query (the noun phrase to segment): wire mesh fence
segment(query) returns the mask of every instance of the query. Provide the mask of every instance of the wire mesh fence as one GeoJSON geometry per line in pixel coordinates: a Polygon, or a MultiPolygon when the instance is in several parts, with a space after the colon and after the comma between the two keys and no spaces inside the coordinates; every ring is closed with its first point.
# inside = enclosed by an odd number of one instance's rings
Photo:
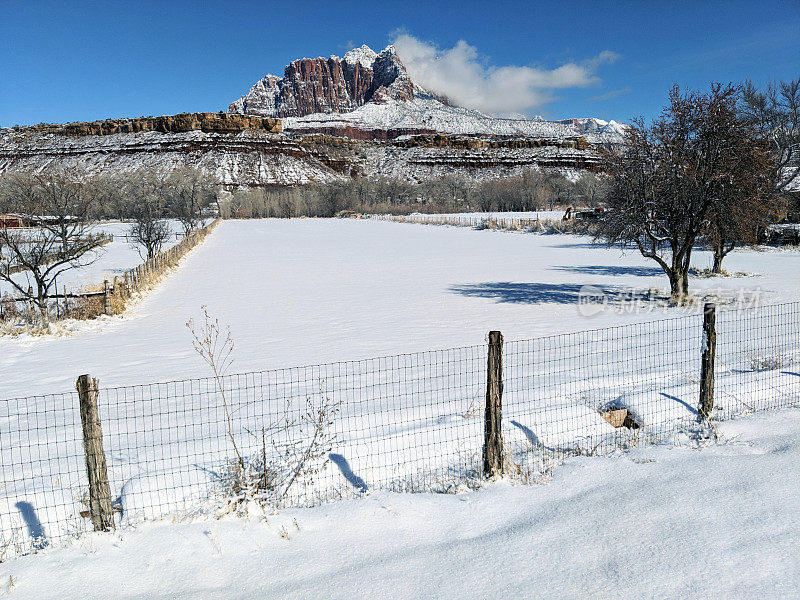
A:
{"type": "MultiPolygon", "coordinates": [[[[179,517],[256,500],[268,507],[309,506],[378,489],[448,492],[479,483],[483,477],[484,410],[487,385],[487,346],[475,346],[329,364],[99,390],[99,411],[115,522],[121,526],[164,516],[179,517]]],[[[697,422],[703,316],[695,315],[506,343],[503,350],[502,428],[508,472],[532,480],[571,455],[602,455],[639,444],[662,441],[697,422]]],[[[0,493],[0,557],[36,549],[90,529],[88,489],[77,392],[0,401],[0,454],[3,464],[0,493]]],[[[718,313],[715,405],[712,417],[720,419],[750,411],[797,405],[800,400],[800,302],[718,313]]]]}

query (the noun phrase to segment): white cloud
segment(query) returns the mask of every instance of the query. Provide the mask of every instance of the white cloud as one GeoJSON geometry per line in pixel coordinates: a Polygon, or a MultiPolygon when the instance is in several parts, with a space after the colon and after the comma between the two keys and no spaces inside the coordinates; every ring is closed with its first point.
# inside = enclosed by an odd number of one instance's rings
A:
{"type": "Polygon", "coordinates": [[[594,85],[602,81],[595,74],[600,66],[615,62],[621,56],[606,49],[596,56],[585,61],[567,63],[551,70],[522,66],[489,66],[481,59],[476,48],[460,39],[453,48],[441,50],[431,43],[424,42],[406,33],[400,33],[393,42],[400,58],[413,80],[432,92],[449,97],[455,104],[495,114],[519,113],[540,108],[553,100],[553,90],[594,85]]]}
{"type": "Polygon", "coordinates": [[[611,90],[605,93],[599,95],[593,96],[588,99],[591,101],[601,101],[615,98],[630,93],[631,91],[630,87],[627,87],[619,89],[611,90]]]}

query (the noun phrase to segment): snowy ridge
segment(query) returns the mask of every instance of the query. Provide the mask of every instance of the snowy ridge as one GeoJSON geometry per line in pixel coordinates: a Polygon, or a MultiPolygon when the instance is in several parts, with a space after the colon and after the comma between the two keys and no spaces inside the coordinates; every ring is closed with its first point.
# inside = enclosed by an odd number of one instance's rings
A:
{"type": "MultiPolygon", "coordinates": [[[[415,146],[400,139],[393,143],[358,140],[350,148],[304,141],[303,135],[295,137],[251,130],[235,134],[209,133],[198,131],[175,133],[148,132],[76,137],[52,134],[0,132],[0,174],[56,167],[79,168],[88,176],[104,173],[120,173],[143,168],[167,171],[177,167],[191,165],[209,174],[221,185],[232,187],[256,185],[293,185],[349,179],[354,171],[366,176],[399,177],[416,181],[456,173],[479,180],[516,175],[526,168],[589,169],[596,158],[591,150],[581,150],[571,146],[546,145],[520,148],[465,148],[415,146]]],[[[369,106],[370,111],[395,104],[369,106]]],[[[336,127],[336,122],[331,120],[325,126],[336,127]]],[[[555,132],[544,130],[546,136],[552,136],[555,132]]],[[[558,125],[561,130],[568,130],[568,126],[558,125]]]]}
{"type": "Polygon", "coordinates": [[[518,119],[493,117],[476,110],[448,106],[428,94],[406,102],[391,100],[383,104],[368,103],[351,112],[338,114],[328,113],[318,113],[300,117],[287,117],[282,121],[285,132],[342,127],[351,127],[368,130],[427,130],[450,134],[467,135],[489,135],[555,138],[560,139],[584,135],[589,143],[619,142],[625,127],[614,121],[607,122],[596,118],[570,119],[558,121],[548,121],[541,119],[518,119]]]}

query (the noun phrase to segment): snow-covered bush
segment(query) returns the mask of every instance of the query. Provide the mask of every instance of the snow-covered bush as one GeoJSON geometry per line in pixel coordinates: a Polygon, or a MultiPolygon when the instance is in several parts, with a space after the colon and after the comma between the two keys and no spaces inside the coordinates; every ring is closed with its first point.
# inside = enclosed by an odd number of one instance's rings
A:
{"type": "Polygon", "coordinates": [[[295,488],[313,486],[317,475],[327,467],[331,450],[338,438],[331,429],[341,403],[322,395],[318,398],[307,397],[304,411],[298,419],[279,419],[265,426],[260,432],[248,431],[253,446],[260,445],[260,449],[254,455],[230,460],[221,482],[221,495],[235,505],[247,500],[257,500],[263,507],[280,508],[289,500],[295,488]]]}
{"type": "Polygon", "coordinates": [[[791,363],[790,357],[783,350],[777,350],[769,353],[756,351],[751,351],[746,354],[747,362],[751,371],[766,371],[787,368],[791,363]]]}
{"type": "Polygon", "coordinates": [[[321,383],[319,398],[307,397],[305,406],[299,417],[290,417],[292,407],[287,405],[284,416],[263,425],[260,430],[245,430],[251,439],[246,440],[234,431],[229,403],[223,379],[233,361],[234,342],[228,326],[223,327],[217,319],[211,317],[203,305],[204,320],[202,324],[189,320],[186,324],[193,337],[193,348],[210,368],[224,409],[228,439],[235,458],[230,459],[222,479],[222,495],[236,503],[252,498],[273,507],[280,507],[295,485],[312,485],[315,477],[328,463],[328,456],[336,439],[330,428],[342,402],[331,400],[325,393],[321,383]],[[250,456],[242,449],[260,447],[259,451],[250,456]]]}

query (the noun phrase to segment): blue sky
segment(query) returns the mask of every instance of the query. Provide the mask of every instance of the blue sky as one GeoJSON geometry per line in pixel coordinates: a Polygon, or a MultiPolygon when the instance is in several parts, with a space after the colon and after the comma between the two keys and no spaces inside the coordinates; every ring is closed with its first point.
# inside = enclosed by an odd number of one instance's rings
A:
{"type": "Polygon", "coordinates": [[[167,2],[0,0],[0,125],[91,120],[104,118],[223,110],[268,71],[281,75],[285,64],[296,58],[343,53],[352,46],[366,43],[378,51],[399,37],[419,51],[419,69],[425,69],[425,55],[444,57],[451,62],[430,63],[439,69],[424,71],[432,88],[438,83],[446,91],[454,85],[466,98],[473,86],[480,88],[476,106],[499,113],[541,114],[548,118],[591,116],[624,121],[638,114],[650,118],[660,111],[672,83],[704,90],[711,81],[740,81],[748,77],[758,83],[800,77],[800,1],[667,2],[443,2],[408,0],[401,2],[167,2]],[[558,78],[569,69],[578,72],[578,78],[558,78]],[[451,64],[469,74],[465,78],[450,70],[451,64]]]}

